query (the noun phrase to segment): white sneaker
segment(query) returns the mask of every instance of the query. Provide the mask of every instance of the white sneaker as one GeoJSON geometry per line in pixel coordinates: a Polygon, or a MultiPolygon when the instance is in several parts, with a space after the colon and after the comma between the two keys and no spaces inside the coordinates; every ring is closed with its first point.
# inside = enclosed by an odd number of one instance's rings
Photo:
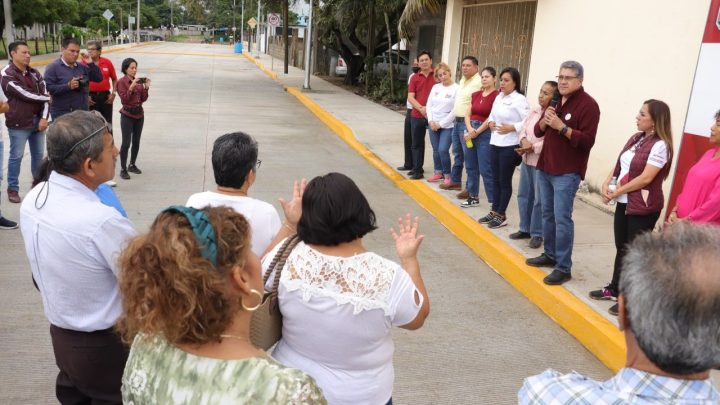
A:
{"type": "Polygon", "coordinates": [[[117,183],[115,181],[111,180],[104,183],[111,187],[116,187],[117,185],[117,183]]]}

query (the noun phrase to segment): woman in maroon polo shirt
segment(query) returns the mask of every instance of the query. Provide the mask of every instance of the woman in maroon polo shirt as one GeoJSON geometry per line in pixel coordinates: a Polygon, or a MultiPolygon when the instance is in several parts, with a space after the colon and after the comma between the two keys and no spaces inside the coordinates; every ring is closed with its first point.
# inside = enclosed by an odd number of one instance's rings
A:
{"type": "MultiPolygon", "coordinates": [[[[614,200],[617,204],[614,219],[614,230],[616,250],[613,275],[610,284],[603,288],[589,292],[590,298],[598,300],[615,300],[617,296],[623,258],[626,252],[626,247],[639,234],[653,230],[663,208],[664,202],[662,183],[669,173],[673,154],[673,147],[670,110],[666,103],[658,100],[646,100],[636,118],[638,133],[632,135],[619,155],[615,167],[611,170],[602,186],[603,201],[607,204],[614,200]],[[617,181],[617,188],[613,192],[609,186],[614,177],[617,181]]],[[[619,305],[615,304],[608,311],[613,315],[617,315],[619,305]]]]}
{"type": "Polygon", "coordinates": [[[136,77],[137,69],[137,61],[132,58],[127,58],[122,62],[121,69],[124,77],[119,80],[117,86],[118,93],[121,99],[122,107],[119,111],[121,115],[121,123],[122,141],[120,151],[121,168],[120,177],[126,180],[130,179],[128,172],[139,174],[143,172],[135,165],[139,150],[139,144],[144,122],[144,111],[142,105],[148,98],[148,92],[151,82],[148,78],[142,77],[136,77]],[[130,165],[127,167],[127,154],[131,147],[130,165]]]}

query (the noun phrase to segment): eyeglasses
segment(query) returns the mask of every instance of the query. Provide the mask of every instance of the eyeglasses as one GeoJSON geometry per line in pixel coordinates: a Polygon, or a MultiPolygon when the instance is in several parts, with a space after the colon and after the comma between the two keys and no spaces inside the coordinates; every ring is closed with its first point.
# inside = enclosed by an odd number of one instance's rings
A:
{"type": "Polygon", "coordinates": [[[255,165],[254,169],[256,170],[261,166],[262,160],[260,160],[258,159],[255,165]]]}
{"type": "Polygon", "coordinates": [[[102,49],[100,48],[87,48],[88,51],[99,51],[102,49]]]}
{"type": "Polygon", "coordinates": [[[104,125],[87,136],[75,143],[66,153],[61,160],[67,159],[78,146],[82,143],[86,141],[105,130],[111,134],[112,134],[112,127],[97,110],[93,110],[92,113],[98,116],[103,119],[104,125]]]}
{"type": "Polygon", "coordinates": [[[565,76],[559,75],[561,76],[556,76],[557,80],[560,81],[569,81],[573,79],[577,79],[579,77],[577,76],[565,76]]]}

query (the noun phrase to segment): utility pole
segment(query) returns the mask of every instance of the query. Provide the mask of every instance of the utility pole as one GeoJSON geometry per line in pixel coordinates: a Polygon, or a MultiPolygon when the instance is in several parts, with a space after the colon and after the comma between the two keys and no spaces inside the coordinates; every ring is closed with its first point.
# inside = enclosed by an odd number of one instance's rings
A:
{"type": "Polygon", "coordinates": [[[241,0],[241,43],[244,43],[244,1],[246,0],[241,0]]]}
{"type": "Polygon", "coordinates": [[[173,21],[173,0],[169,0],[170,6],[170,22],[171,30],[174,24],[173,21]]]}
{"type": "Polygon", "coordinates": [[[261,1],[259,0],[258,0],[257,9],[257,18],[256,35],[256,47],[255,56],[259,58],[260,52],[260,25],[261,13],[260,9],[261,5],[261,1]]]}
{"type": "Polygon", "coordinates": [[[137,38],[137,42],[139,45],[141,41],[140,30],[140,0],[137,0],[137,9],[136,24],[137,38]]]}
{"type": "Polygon", "coordinates": [[[283,32],[284,40],[284,74],[288,74],[289,68],[288,70],[289,60],[289,0],[285,0],[283,10],[284,34],[283,32]]]}
{"type": "Polygon", "coordinates": [[[313,4],[313,0],[309,0],[309,9],[307,21],[304,42],[305,40],[304,63],[304,83],[303,88],[309,91],[310,87],[310,82],[312,51],[312,26],[313,4]]]}
{"type": "Polygon", "coordinates": [[[237,35],[236,18],[235,14],[236,6],[236,0],[233,0],[232,18],[233,22],[232,26],[233,34],[233,43],[238,42],[237,39],[237,35]]]}
{"type": "MultiPolygon", "coordinates": [[[[5,23],[6,34],[5,43],[9,46],[10,43],[14,42],[13,24],[11,0],[3,0],[4,17],[5,23]]],[[[9,58],[9,51],[8,56],[9,58]]]]}

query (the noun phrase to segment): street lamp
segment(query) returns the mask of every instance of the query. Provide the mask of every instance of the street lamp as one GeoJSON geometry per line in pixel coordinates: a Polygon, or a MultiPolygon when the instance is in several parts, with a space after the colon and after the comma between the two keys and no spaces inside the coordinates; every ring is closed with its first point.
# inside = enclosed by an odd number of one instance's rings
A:
{"type": "Polygon", "coordinates": [[[137,42],[139,45],[141,41],[140,32],[140,0],[138,0],[137,3],[137,9],[136,24],[137,38],[137,42]]]}

